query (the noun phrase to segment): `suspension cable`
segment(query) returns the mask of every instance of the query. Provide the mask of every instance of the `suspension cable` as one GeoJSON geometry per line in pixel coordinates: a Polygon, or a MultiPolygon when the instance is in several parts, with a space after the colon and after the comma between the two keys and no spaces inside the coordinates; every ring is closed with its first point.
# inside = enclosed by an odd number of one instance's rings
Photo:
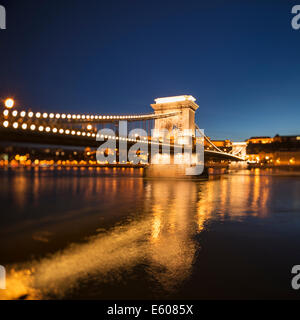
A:
{"type": "Polygon", "coordinates": [[[195,124],[196,128],[200,134],[201,135],[205,138],[206,141],[210,144],[218,151],[224,153],[224,151],[223,151],[216,146],[205,134],[201,131],[197,124],[195,124]]]}

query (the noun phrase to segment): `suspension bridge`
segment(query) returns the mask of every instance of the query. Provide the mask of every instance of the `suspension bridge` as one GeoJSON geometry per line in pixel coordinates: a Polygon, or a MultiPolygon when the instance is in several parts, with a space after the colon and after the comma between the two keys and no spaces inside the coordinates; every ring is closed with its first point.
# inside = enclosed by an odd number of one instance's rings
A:
{"type": "Polygon", "coordinates": [[[13,145],[32,145],[64,146],[70,150],[78,148],[89,150],[89,155],[95,154],[95,150],[103,143],[109,139],[116,140],[116,152],[120,143],[126,143],[129,148],[137,142],[149,145],[155,143],[162,148],[165,144],[172,148],[187,143],[171,136],[175,130],[182,132],[188,130],[191,139],[190,148],[194,147],[198,139],[204,139],[205,143],[204,156],[206,161],[245,161],[245,143],[238,143],[229,151],[225,151],[215,145],[203,132],[195,122],[195,113],[199,106],[195,102],[195,98],[189,95],[159,98],[151,106],[155,112],[145,114],[119,115],[85,114],[34,112],[30,110],[19,110],[11,108],[5,108],[0,116],[0,141],[4,148],[13,145]],[[127,132],[119,133],[119,123],[127,121],[127,132]],[[137,128],[143,129],[144,135],[130,135],[130,131],[137,128]],[[117,134],[107,135],[100,135],[101,129],[109,129],[117,134]]]}

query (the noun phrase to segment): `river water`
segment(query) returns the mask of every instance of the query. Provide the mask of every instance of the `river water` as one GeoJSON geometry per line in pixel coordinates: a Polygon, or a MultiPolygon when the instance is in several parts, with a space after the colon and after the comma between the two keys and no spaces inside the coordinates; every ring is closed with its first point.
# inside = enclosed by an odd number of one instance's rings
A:
{"type": "Polygon", "coordinates": [[[142,177],[143,169],[41,169],[9,169],[0,171],[1,190],[0,264],[6,267],[7,273],[6,290],[0,290],[0,298],[5,299],[167,299],[296,298],[300,298],[300,293],[291,288],[292,267],[300,263],[300,177],[296,175],[274,175],[270,172],[257,169],[240,171],[204,180],[187,181],[181,180],[147,180],[142,177]]]}

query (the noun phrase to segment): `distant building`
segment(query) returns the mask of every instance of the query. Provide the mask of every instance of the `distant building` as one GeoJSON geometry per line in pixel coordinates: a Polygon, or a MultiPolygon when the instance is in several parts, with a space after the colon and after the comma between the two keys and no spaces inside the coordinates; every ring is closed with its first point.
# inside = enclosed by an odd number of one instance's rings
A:
{"type": "Polygon", "coordinates": [[[247,152],[248,160],[253,163],[270,166],[300,166],[300,135],[293,135],[283,136],[277,135],[273,138],[267,137],[252,137],[247,140],[247,152]]]}
{"type": "MultiPolygon", "coordinates": [[[[209,138],[212,143],[218,148],[225,152],[229,152],[232,148],[232,142],[229,140],[212,140],[209,138]]],[[[214,148],[206,139],[204,142],[204,146],[208,149],[214,149],[214,148]]]]}
{"type": "Polygon", "coordinates": [[[232,146],[232,142],[229,140],[212,140],[213,143],[218,147],[223,148],[221,147],[228,148],[232,146]]]}
{"type": "Polygon", "coordinates": [[[273,138],[266,136],[258,136],[256,137],[252,137],[249,139],[247,141],[248,145],[250,143],[257,144],[261,143],[262,144],[272,143],[273,142],[273,138]]]}
{"type": "Polygon", "coordinates": [[[296,142],[296,143],[300,142],[300,135],[289,135],[281,136],[277,134],[274,138],[274,142],[287,143],[291,143],[296,142]]]}

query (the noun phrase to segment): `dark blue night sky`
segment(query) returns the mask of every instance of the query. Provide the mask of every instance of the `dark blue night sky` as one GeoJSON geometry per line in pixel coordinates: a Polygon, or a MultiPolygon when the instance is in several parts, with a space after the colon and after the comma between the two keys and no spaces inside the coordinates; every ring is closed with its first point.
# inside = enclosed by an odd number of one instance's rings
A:
{"type": "Polygon", "coordinates": [[[7,30],[0,30],[0,97],[14,96],[20,107],[43,111],[112,113],[116,114],[143,113],[151,111],[150,105],[156,97],[185,94],[194,95],[200,107],[197,113],[197,122],[211,138],[242,140],[254,135],[299,134],[300,110],[300,32],[291,28],[291,7],[299,1],[276,0],[272,1],[255,0],[163,1],[123,0],[119,1],[81,0],[8,0],[0,0],[0,4],[5,5],[7,12],[7,30]]]}

